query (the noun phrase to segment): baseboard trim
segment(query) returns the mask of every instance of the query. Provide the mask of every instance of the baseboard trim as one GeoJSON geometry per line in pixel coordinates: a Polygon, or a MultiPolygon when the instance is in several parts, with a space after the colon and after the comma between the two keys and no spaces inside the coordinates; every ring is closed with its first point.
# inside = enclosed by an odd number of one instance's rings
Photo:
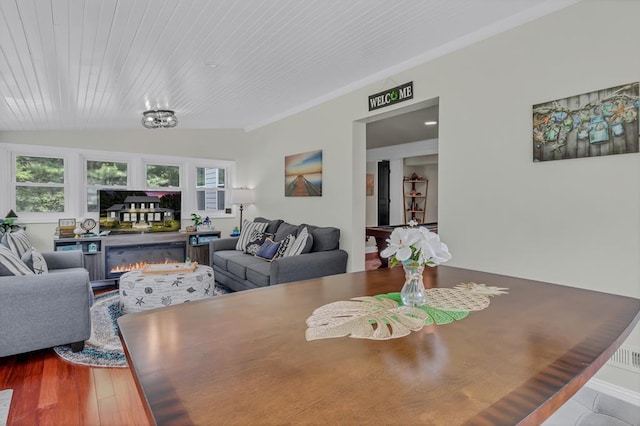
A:
{"type": "Polygon", "coordinates": [[[584,385],[594,390],[598,391],[640,407],[640,393],[635,392],[619,386],[611,384],[596,378],[592,378],[584,385]]]}

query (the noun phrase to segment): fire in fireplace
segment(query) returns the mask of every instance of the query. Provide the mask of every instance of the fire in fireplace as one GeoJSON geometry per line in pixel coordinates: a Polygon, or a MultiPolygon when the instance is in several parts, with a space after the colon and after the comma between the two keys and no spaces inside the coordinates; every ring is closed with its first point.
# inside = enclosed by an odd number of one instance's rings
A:
{"type": "Polygon", "coordinates": [[[180,263],[178,262],[171,262],[167,260],[163,262],[141,262],[131,263],[126,265],[122,265],[114,266],[110,271],[111,274],[117,273],[121,274],[129,271],[142,269],[147,266],[153,264],[161,264],[180,263]]]}
{"type": "Polygon", "coordinates": [[[145,266],[151,264],[179,263],[184,262],[186,255],[186,242],[183,241],[179,242],[169,242],[142,244],[122,246],[107,246],[105,253],[105,277],[108,279],[117,278],[124,273],[136,269],[141,269],[145,266]]]}

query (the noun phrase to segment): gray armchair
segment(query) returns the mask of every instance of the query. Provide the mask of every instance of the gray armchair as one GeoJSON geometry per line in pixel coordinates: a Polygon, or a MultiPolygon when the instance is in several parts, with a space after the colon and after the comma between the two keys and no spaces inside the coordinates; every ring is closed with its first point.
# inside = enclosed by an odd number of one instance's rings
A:
{"type": "Polygon", "coordinates": [[[84,343],[91,335],[90,307],[93,302],[93,294],[87,270],[83,268],[83,257],[80,251],[43,253],[50,273],[39,275],[9,276],[0,276],[0,357],[71,343],[73,351],[83,350],[84,343]]]}

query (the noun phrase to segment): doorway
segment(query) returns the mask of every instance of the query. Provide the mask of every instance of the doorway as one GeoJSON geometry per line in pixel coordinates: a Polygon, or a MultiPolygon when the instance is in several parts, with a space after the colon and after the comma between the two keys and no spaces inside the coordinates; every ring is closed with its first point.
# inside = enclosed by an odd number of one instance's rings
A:
{"type": "Polygon", "coordinates": [[[366,226],[403,225],[406,221],[405,211],[411,203],[403,195],[403,180],[414,173],[429,179],[426,209],[423,222],[437,222],[437,181],[439,98],[428,100],[366,119],[366,173],[375,175],[373,196],[366,196],[366,226]]]}

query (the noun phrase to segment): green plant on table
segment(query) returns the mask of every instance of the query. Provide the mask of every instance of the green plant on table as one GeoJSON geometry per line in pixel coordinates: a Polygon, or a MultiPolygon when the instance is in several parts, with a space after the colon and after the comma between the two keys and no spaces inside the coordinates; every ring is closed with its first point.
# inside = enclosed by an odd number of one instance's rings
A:
{"type": "Polygon", "coordinates": [[[203,221],[201,216],[195,213],[192,213],[191,216],[192,221],[193,221],[195,226],[198,226],[203,224],[203,221]]]}

